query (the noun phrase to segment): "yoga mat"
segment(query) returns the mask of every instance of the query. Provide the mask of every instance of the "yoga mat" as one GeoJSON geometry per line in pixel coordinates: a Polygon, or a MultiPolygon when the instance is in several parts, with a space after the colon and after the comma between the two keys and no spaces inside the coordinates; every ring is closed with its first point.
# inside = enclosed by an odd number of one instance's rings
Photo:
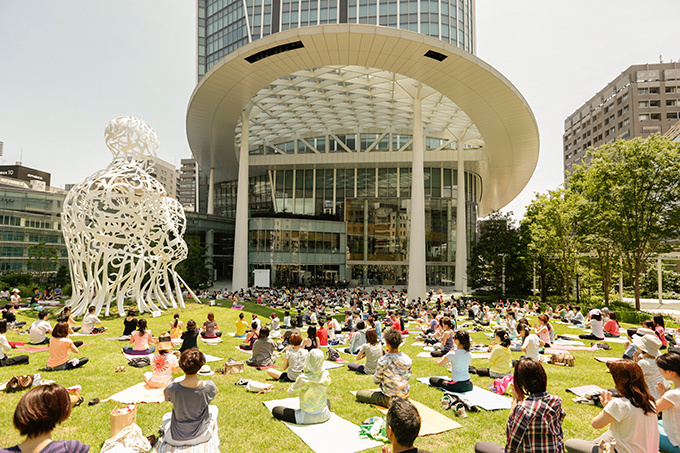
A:
{"type": "Polygon", "coordinates": [[[472,352],[471,355],[472,359],[489,359],[491,355],[491,353],[485,352],[484,353],[480,352],[472,352]]]}
{"type": "Polygon", "coordinates": [[[594,361],[595,360],[602,363],[609,363],[617,361],[623,360],[622,358],[618,357],[594,357],[594,361]]]}
{"type": "Polygon", "coordinates": [[[206,362],[217,362],[222,361],[225,359],[209,355],[204,353],[203,355],[204,355],[206,362]]]}
{"type": "Polygon", "coordinates": [[[435,350],[435,348],[431,346],[427,346],[423,347],[423,350],[429,352],[431,352],[435,350]]]}
{"type": "Polygon", "coordinates": [[[104,340],[109,341],[129,341],[131,337],[129,336],[120,336],[118,337],[107,338],[104,340]]]}
{"type": "Polygon", "coordinates": [[[583,346],[586,344],[582,341],[573,339],[573,340],[556,339],[553,344],[553,345],[557,346],[558,345],[567,346],[565,345],[572,346],[583,346]]]}
{"type": "Polygon", "coordinates": [[[202,341],[209,345],[217,345],[217,344],[222,342],[223,340],[220,338],[211,338],[205,339],[207,338],[200,337],[202,341]]]}
{"type": "Polygon", "coordinates": [[[623,337],[624,338],[620,337],[616,338],[617,337],[605,337],[604,342],[622,344],[626,344],[624,343],[628,342],[627,338],[623,337]]]}
{"type": "Polygon", "coordinates": [[[423,358],[433,358],[430,352],[419,352],[416,356],[416,357],[423,358]]]}
{"type": "Polygon", "coordinates": [[[569,325],[568,328],[575,329],[586,329],[586,327],[585,326],[569,325]]]}
{"type": "MultiPolygon", "coordinates": [[[[450,392],[462,397],[463,397],[473,405],[488,411],[510,409],[512,400],[508,397],[474,386],[472,390],[464,393],[450,392]]],[[[429,377],[424,377],[422,378],[417,378],[417,381],[430,386],[429,377]]],[[[450,376],[438,376],[441,378],[446,379],[450,379],[450,376]]]]}
{"type": "Polygon", "coordinates": [[[328,361],[326,359],[323,364],[323,370],[326,370],[338,368],[345,366],[345,364],[344,363],[340,363],[328,361]]]}
{"type": "Polygon", "coordinates": [[[154,354],[154,353],[142,355],[136,355],[124,353],[122,354],[127,358],[125,359],[131,360],[135,358],[143,357],[147,357],[150,361],[151,360],[154,354]]]}
{"type": "Polygon", "coordinates": [[[116,393],[103,401],[116,401],[124,404],[145,403],[161,403],[165,401],[164,395],[163,393],[164,389],[149,389],[144,382],[142,382],[116,393]]]}
{"type": "Polygon", "coordinates": [[[560,345],[555,345],[545,349],[545,353],[551,353],[563,351],[596,351],[599,349],[595,346],[582,346],[560,345]]]}
{"type": "MultiPolygon", "coordinates": [[[[462,427],[459,423],[413,399],[408,399],[417,409],[421,418],[421,426],[419,436],[424,436],[433,434],[437,434],[462,427]]],[[[387,414],[388,409],[377,405],[372,405],[383,414],[387,414]]],[[[352,392],[356,397],[356,392],[352,392]]]]}
{"type": "MultiPolygon", "coordinates": [[[[316,453],[352,453],[384,445],[380,442],[367,439],[360,439],[359,434],[360,430],[358,426],[340,417],[334,413],[331,413],[331,418],[325,423],[313,425],[299,425],[282,422],[316,453]]],[[[265,401],[263,403],[270,411],[277,406],[282,406],[294,409],[299,409],[299,398],[287,398],[285,399],[265,401]]]]}
{"type": "Polygon", "coordinates": [[[411,346],[416,347],[423,347],[427,345],[423,342],[415,342],[411,344],[411,346]]]}
{"type": "Polygon", "coordinates": [[[22,351],[31,353],[36,352],[42,352],[47,351],[49,350],[49,346],[30,346],[22,349],[22,351]]]}
{"type": "Polygon", "coordinates": [[[580,397],[590,392],[595,391],[601,392],[605,390],[596,385],[584,385],[586,386],[575,387],[566,389],[567,392],[570,392],[580,397]]]}
{"type": "Polygon", "coordinates": [[[237,346],[235,346],[236,350],[240,351],[241,352],[246,353],[250,355],[252,355],[252,350],[243,350],[241,349],[237,346]]]}
{"type": "Polygon", "coordinates": [[[236,333],[235,335],[235,332],[227,332],[227,335],[234,337],[235,337],[236,333]]]}

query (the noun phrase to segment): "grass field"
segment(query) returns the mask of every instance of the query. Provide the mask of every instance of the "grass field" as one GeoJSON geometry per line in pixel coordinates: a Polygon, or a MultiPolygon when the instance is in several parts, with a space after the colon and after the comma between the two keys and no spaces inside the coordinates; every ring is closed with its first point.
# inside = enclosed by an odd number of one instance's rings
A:
{"type": "MultiPolygon", "coordinates": [[[[38,373],[65,386],[80,384],[85,403],[75,408],[69,420],[55,430],[54,439],[77,439],[92,445],[92,452],[98,452],[110,433],[109,413],[119,404],[107,401],[88,408],[87,403],[92,398],[104,399],[143,380],[142,375],[149,367],[141,369],[128,366],[126,372],[114,373],[115,368],[128,362],[120,351],[124,343],[104,339],[122,334],[122,319],[116,316],[101,320],[108,330],[104,335],[72,337],[90,344],[81,347],[79,356],[87,356],[91,361],[81,369],[49,373],[38,371],[46,365],[48,352],[31,353],[29,365],[0,368],[0,383],[14,375],[38,373]]],[[[286,397],[285,389],[290,385],[269,380],[267,373],[246,366],[245,374],[215,375],[211,377],[220,390],[214,402],[219,408],[219,429],[222,451],[245,452],[307,452],[311,450],[280,422],[274,420],[261,401],[286,397]],[[249,378],[273,383],[277,391],[258,395],[246,392],[244,388],[232,384],[242,378],[249,378]]],[[[601,410],[595,407],[573,403],[571,394],[565,392],[566,388],[588,384],[611,388],[613,384],[604,364],[594,361],[593,356],[622,356],[623,344],[612,344],[612,351],[573,351],[577,366],[570,368],[545,364],[548,377],[548,391],[562,398],[567,416],[564,423],[565,439],[575,437],[590,439],[598,435],[589,422],[601,410]]],[[[489,441],[504,444],[506,420],[510,411],[503,411],[470,413],[466,419],[457,419],[463,428],[418,439],[415,446],[434,452],[472,452],[476,441],[489,441]]],[[[366,418],[379,414],[372,406],[355,402],[350,390],[375,388],[371,376],[354,374],[343,367],[329,371],[333,382],[328,391],[334,413],[358,425],[366,418]]],[[[416,377],[446,374],[445,370],[437,366],[435,359],[416,358],[416,354],[423,349],[409,346],[415,341],[412,334],[402,349],[413,358],[413,376],[411,382],[411,398],[454,418],[454,412],[441,410],[440,401],[443,392],[417,382],[416,377]]],[[[239,311],[224,307],[190,303],[184,310],[169,310],[160,317],[147,319],[154,336],[168,330],[174,312],[180,312],[183,322],[193,319],[202,324],[208,312],[213,311],[221,330],[233,333],[239,311]]],[[[0,447],[14,445],[22,439],[12,425],[13,410],[22,394],[2,394],[0,399],[3,409],[0,413],[0,447]]],[[[146,435],[156,434],[163,414],[171,410],[170,403],[138,405],[137,423],[146,435]]],[[[212,347],[199,341],[199,348],[205,353],[227,359],[245,360],[249,355],[234,349],[241,340],[225,335],[224,342],[212,347]]],[[[247,303],[244,312],[258,312],[264,318],[273,310],[247,303]]],[[[473,376],[473,383],[487,389],[493,379],[473,376]]],[[[558,334],[583,332],[557,323],[555,327],[558,334]]],[[[482,332],[471,335],[474,342],[488,344],[489,340],[482,332]]],[[[8,332],[9,341],[28,341],[28,336],[8,332]]],[[[21,312],[17,319],[32,323],[36,314],[21,312]]],[[[481,367],[488,366],[486,360],[477,359],[472,362],[473,366],[481,367]]],[[[329,442],[342,442],[329,432],[329,442]]],[[[352,361],[351,356],[342,353],[343,358],[352,361]]],[[[210,364],[213,369],[222,364],[215,362],[210,364]]],[[[20,349],[13,351],[14,356],[22,353],[20,349]]],[[[521,353],[513,353],[513,358],[518,358],[521,353]]],[[[283,361],[280,357],[276,364],[280,366],[283,361]]],[[[380,452],[376,447],[368,452],[380,452]]]]}

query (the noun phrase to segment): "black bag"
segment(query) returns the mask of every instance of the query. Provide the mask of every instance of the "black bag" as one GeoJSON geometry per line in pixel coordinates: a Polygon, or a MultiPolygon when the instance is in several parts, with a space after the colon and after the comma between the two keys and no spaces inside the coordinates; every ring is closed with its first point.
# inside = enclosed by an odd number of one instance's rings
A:
{"type": "Polygon", "coordinates": [[[143,367],[150,366],[150,359],[147,357],[136,357],[138,358],[131,359],[128,363],[128,365],[136,367],[143,367]]]}

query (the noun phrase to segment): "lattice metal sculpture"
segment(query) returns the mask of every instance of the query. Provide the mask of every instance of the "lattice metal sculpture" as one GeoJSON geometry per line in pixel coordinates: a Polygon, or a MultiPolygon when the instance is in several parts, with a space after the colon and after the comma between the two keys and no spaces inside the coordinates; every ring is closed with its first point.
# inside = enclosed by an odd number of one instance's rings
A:
{"type": "Polygon", "coordinates": [[[140,119],[129,117],[120,117],[111,121],[105,131],[106,144],[114,156],[113,162],[105,168],[79,182],[69,192],[64,203],[62,218],[62,227],[69,257],[73,296],[69,302],[76,316],[85,313],[90,305],[94,305],[98,314],[103,308],[108,316],[112,300],[116,300],[119,314],[125,315],[123,304],[126,297],[136,300],[140,312],[151,311],[184,305],[180,283],[196,298],[174,269],[187,255],[187,246],[183,238],[186,222],[182,206],[168,195],[164,187],[148,173],[149,156],[155,157],[160,143],[154,131],[140,119]]]}

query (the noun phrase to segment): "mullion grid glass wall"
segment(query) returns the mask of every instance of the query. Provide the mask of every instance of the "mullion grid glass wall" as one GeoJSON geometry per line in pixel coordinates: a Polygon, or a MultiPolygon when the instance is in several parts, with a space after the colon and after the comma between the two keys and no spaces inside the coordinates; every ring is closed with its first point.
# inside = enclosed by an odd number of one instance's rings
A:
{"type": "Polygon", "coordinates": [[[472,25],[473,15],[471,0],[348,0],[348,23],[370,24],[395,27],[425,34],[457,46],[470,53],[474,53],[472,25]]]}

